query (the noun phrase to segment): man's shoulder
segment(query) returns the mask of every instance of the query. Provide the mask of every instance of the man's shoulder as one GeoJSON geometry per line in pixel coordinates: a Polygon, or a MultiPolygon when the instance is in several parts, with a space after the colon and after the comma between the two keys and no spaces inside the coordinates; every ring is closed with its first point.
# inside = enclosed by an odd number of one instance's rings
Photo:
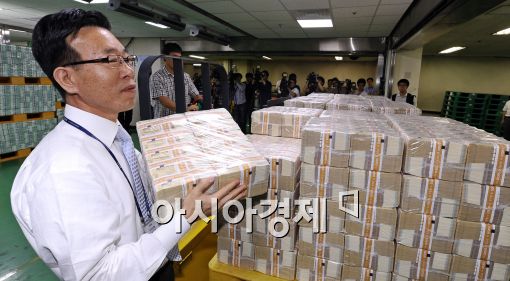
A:
{"type": "Polygon", "coordinates": [[[166,69],[162,68],[158,70],[151,75],[151,79],[157,79],[155,78],[159,79],[164,78],[166,75],[165,70],[166,69]]]}

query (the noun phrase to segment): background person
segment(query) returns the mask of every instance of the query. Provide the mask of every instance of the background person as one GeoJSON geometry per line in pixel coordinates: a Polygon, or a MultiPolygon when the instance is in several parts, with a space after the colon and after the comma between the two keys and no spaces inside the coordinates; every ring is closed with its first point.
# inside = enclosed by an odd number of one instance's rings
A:
{"type": "MultiPolygon", "coordinates": [[[[176,113],[174,73],[173,62],[173,58],[163,58],[164,63],[164,67],[154,73],[150,78],[150,84],[151,104],[153,108],[154,118],[158,118],[170,115],[176,113]]],[[[192,100],[197,101],[202,99],[189,74],[184,73],[185,99],[187,111],[194,111],[198,110],[198,106],[196,104],[192,104],[192,100]]],[[[180,57],[182,56],[182,49],[177,43],[166,43],[163,48],[163,54],[166,55],[180,57]]]]}

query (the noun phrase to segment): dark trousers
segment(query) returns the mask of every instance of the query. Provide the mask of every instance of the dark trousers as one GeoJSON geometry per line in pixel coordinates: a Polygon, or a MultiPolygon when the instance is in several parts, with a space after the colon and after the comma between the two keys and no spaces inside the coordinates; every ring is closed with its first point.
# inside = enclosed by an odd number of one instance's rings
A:
{"type": "Polygon", "coordinates": [[[234,107],[234,119],[241,129],[243,133],[246,133],[246,103],[238,105],[236,105],[234,107]]]}
{"type": "Polygon", "coordinates": [[[118,119],[121,124],[126,131],[128,131],[130,124],[132,120],[132,116],[133,110],[131,110],[124,112],[120,112],[118,115],[118,119]]]}
{"type": "Polygon", "coordinates": [[[175,279],[174,274],[173,266],[173,262],[169,261],[166,264],[156,272],[149,280],[150,281],[172,281],[175,279]]]}
{"type": "Polygon", "coordinates": [[[502,130],[504,139],[509,140],[510,142],[510,117],[504,117],[504,120],[502,126],[502,130]]]}

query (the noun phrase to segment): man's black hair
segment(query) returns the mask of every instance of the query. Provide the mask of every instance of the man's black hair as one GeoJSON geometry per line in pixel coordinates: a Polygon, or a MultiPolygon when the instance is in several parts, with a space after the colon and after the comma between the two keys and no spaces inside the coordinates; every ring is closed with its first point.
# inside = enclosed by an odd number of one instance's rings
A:
{"type": "Polygon", "coordinates": [[[248,73],[247,72],[245,76],[248,80],[248,78],[253,78],[253,73],[249,72],[248,73]]]}
{"type": "Polygon", "coordinates": [[[317,80],[323,83],[324,84],[325,83],[325,79],[321,76],[319,76],[318,75],[317,80]]]}
{"type": "Polygon", "coordinates": [[[397,86],[401,84],[401,83],[406,85],[408,87],[410,84],[409,80],[405,79],[400,79],[397,84],[397,86]]]}
{"type": "Polygon", "coordinates": [[[361,78],[357,80],[357,85],[362,84],[366,84],[366,80],[363,78],[361,78]]]}
{"type": "Polygon", "coordinates": [[[370,78],[367,78],[367,81],[371,80],[373,83],[374,79],[372,77],[368,77],[370,78]]]}
{"type": "Polygon", "coordinates": [[[176,43],[166,43],[163,48],[162,53],[165,55],[170,55],[171,52],[177,52],[182,53],[182,48],[176,43]]]}
{"type": "Polygon", "coordinates": [[[233,78],[235,79],[233,80],[242,79],[242,74],[240,73],[234,73],[233,78]]]}
{"type": "Polygon", "coordinates": [[[269,77],[269,72],[267,70],[263,70],[262,73],[263,75],[264,73],[265,77],[269,77]]]}
{"type": "Polygon", "coordinates": [[[101,13],[97,11],[87,11],[80,9],[72,8],[62,10],[57,13],[47,15],[40,19],[34,28],[32,38],[32,52],[34,57],[49,78],[65,100],[65,91],[56,81],[53,76],[53,73],[56,68],[62,65],[80,60],[81,58],[78,52],[68,45],[66,39],[69,35],[73,40],[81,28],[91,26],[100,27],[111,31],[111,26],[107,18],[101,13]]]}

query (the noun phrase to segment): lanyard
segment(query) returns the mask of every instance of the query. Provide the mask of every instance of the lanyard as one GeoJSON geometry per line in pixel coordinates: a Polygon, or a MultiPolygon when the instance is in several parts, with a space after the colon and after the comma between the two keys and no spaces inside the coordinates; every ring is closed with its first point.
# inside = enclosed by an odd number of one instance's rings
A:
{"type": "MultiPolygon", "coordinates": [[[[135,195],[135,192],[131,183],[129,179],[121,166],[119,162],[111,150],[105,144],[89,131],[80,125],[71,120],[66,117],[64,117],[64,121],[66,122],[77,129],[81,131],[93,139],[96,140],[103,145],[103,146],[108,152],[113,159],[124,176],[130,187],[133,193],[133,194],[138,212],[142,221],[144,221],[142,213],[140,208],[139,203],[135,195]]],[[[151,210],[151,209],[147,201],[146,200],[147,210],[151,210]]]]}

